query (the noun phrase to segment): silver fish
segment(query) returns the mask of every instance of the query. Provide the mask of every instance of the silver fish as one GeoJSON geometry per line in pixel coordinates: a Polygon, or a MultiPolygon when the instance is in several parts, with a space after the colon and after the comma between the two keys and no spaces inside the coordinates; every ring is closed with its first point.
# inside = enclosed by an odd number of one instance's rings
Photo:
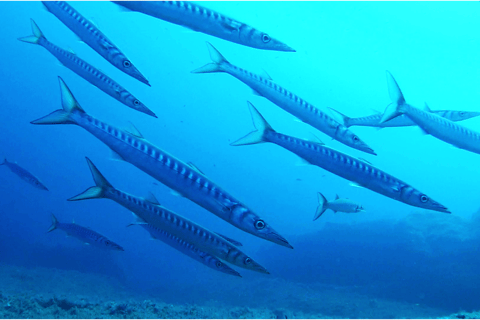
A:
{"type": "Polygon", "coordinates": [[[133,212],[137,218],[136,224],[150,224],[155,227],[183,240],[214,256],[240,267],[250,270],[268,274],[268,271],[242,252],[235,246],[223,238],[193,222],[159,205],[157,201],[152,202],[144,198],[136,197],[114,188],[105,178],[87,157],[87,162],[91,171],[96,186],[88,189],[82,193],[68,200],[73,201],[91,199],[106,198],[114,201],[133,212]]]}
{"type": "Polygon", "coordinates": [[[150,143],[138,131],[131,133],[116,128],[85,113],[61,78],[59,78],[61,90],[63,110],[58,110],[46,116],[30,123],[37,124],[75,124],[85,129],[111,148],[120,158],[134,165],[138,168],[177,192],[235,226],[251,234],[287,247],[292,248],[287,241],[262,219],[238,200],[210,180],[195,167],[185,163],[150,143]]]}
{"type": "Polygon", "coordinates": [[[480,133],[472,130],[452,121],[435,114],[431,112],[426,104],[424,111],[407,103],[394,77],[387,70],[387,81],[390,97],[392,102],[386,109],[381,121],[383,123],[400,115],[404,114],[417,124],[424,132],[453,145],[459,148],[480,154],[480,133]]]}
{"type": "Polygon", "coordinates": [[[56,229],[66,232],[68,236],[74,237],[78,239],[84,243],[94,245],[98,247],[103,248],[114,250],[125,251],[122,247],[112,241],[108,239],[104,236],[88,228],[79,225],[75,223],[60,223],[52,213],[52,224],[47,232],[50,232],[56,229]]]}
{"type": "Polygon", "coordinates": [[[330,172],[353,182],[357,185],[361,186],[393,199],[416,207],[443,212],[450,213],[447,208],[404,182],[377,168],[365,161],[345,154],[331,148],[327,147],[320,142],[313,142],[296,138],[278,133],[270,126],[252,104],[249,103],[251,113],[254,125],[257,130],[250,133],[244,137],[231,144],[235,146],[268,142],[276,144],[292,152],[305,160],[309,163],[320,167],[330,172]]]}
{"type": "Polygon", "coordinates": [[[53,14],[84,42],[114,66],[123,72],[142,82],[150,86],[148,80],[142,75],[128,58],[120,51],[118,47],[113,44],[94,24],[84,17],[76,10],[64,1],[42,1],[47,10],[53,14]]]}
{"type": "Polygon", "coordinates": [[[262,96],[266,98],[287,112],[293,115],[302,121],[309,124],[334,139],[350,147],[375,155],[375,152],[356,135],[345,126],[328,115],[299,97],[276,84],[268,78],[257,75],[233,65],[228,62],[211,44],[207,43],[211,58],[213,62],[191,72],[194,73],[225,72],[235,77],[253,89],[255,94],[262,96]]]}
{"type": "MultiPolygon", "coordinates": [[[[409,118],[403,114],[397,117],[383,123],[380,123],[383,113],[377,113],[373,115],[362,117],[355,118],[351,118],[332,108],[328,108],[334,112],[343,123],[346,127],[357,126],[364,126],[382,128],[393,127],[416,126],[416,123],[409,118]]],[[[433,113],[454,122],[466,120],[480,115],[480,112],[465,111],[449,110],[437,110],[431,112],[433,113]]]]}
{"type": "Polygon", "coordinates": [[[49,191],[47,187],[42,183],[41,183],[39,179],[29,172],[23,168],[18,165],[17,163],[9,162],[5,159],[4,158],[4,162],[0,164],[0,165],[4,165],[8,168],[15,174],[25,181],[37,188],[43,190],[49,191]]]}
{"type": "Polygon", "coordinates": [[[32,28],[34,35],[17,39],[24,42],[41,45],[53,55],[66,67],[112,97],[131,108],[149,115],[156,117],[156,115],[141,102],[125,89],[113,80],[99,70],[78,57],[77,55],[68,51],[62,49],[47,40],[41,31],[33,20],[31,20],[32,28]]]}
{"type": "Polygon", "coordinates": [[[195,246],[187,242],[186,241],[152,225],[147,223],[148,224],[140,224],[140,226],[147,230],[153,239],[161,241],[184,254],[205,265],[217,271],[228,274],[240,277],[242,276],[239,273],[224,263],[214,256],[203,251],[202,251],[195,246]]]}
{"type": "Polygon", "coordinates": [[[316,220],[328,209],[332,210],[335,213],[339,212],[350,213],[355,213],[364,211],[364,208],[359,204],[351,200],[347,199],[341,199],[337,194],[335,200],[329,202],[321,193],[318,193],[319,204],[313,220],[316,220]]]}
{"type": "Polygon", "coordinates": [[[296,51],[283,43],[273,38],[267,34],[241,22],[232,19],[194,3],[185,1],[111,1],[127,9],[138,12],[179,25],[181,25],[193,30],[207,34],[229,41],[250,47],[267,50],[295,52],[296,51]]]}

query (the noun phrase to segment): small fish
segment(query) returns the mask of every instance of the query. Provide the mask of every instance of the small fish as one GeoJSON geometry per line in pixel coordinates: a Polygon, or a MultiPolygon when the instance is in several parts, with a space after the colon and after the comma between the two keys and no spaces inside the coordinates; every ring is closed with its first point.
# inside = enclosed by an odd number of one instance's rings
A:
{"type": "MultiPolygon", "coordinates": [[[[328,108],[338,116],[346,127],[357,126],[365,126],[381,128],[394,127],[414,126],[417,124],[409,118],[404,114],[383,123],[380,123],[382,117],[382,113],[379,113],[365,117],[351,118],[343,114],[332,108],[328,108]]],[[[431,112],[433,113],[454,122],[461,121],[476,117],[480,115],[480,112],[465,111],[449,110],[437,110],[431,112]]]]}
{"type": "MultiPolygon", "coordinates": [[[[178,237],[174,236],[171,234],[150,224],[141,224],[139,225],[148,231],[153,239],[162,241],[168,245],[184,254],[205,265],[217,271],[228,274],[240,277],[242,276],[239,273],[224,263],[214,256],[203,251],[202,251],[195,246],[178,237]]],[[[137,224],[136,222],[131,225],[137,224]]]]}
{"type": "Polygon", "coordinates": [[[250,47],[267,50],[295,52],[295,50],[265,33],[243,23],[227,17],[194,3],[186,1],[111,1],[129,10],[139,12],[149,15],[153,17],[186,27],[193,30],[207,34],[229,41],[250,47]]]}
{"type": "Polygon", "coordinates": [[[230,242],[222,237],[183,217],[173,212],[158,204],[158,201],[138,197],[124,192],[113,187],[105,178],[90,160],[86,159],[96,186],[90,188],[78,195],[67,200],[73,201],[104,198],[112,200],[123,206],[133,212],[137,220],[134,224],[150,224],[156,228],[163,230],[174,236],[179,238],[210,254],[235,265],[242,268],[262,273],[269,274],[266,269],[249,257],[230,242]]]}
{"type": "Polygon", "coordinates": [[[435,201],[423,193],[404,182],[364,161],[328,147],[322,143],[303,140],[276,132],[266,121],[263,117],[253,105],[249,103],[250,111],[254,125],[256,130],[234,142],[230,145],[236,146],[254,144],[265,142],[273,143],[288,150],[297,155],[309,164],[315,165],[356,184],[393,199],[416,207],[448,213],[451,213],[446,207],[435,201]]]}
{"type": "Polygon", "coordinates": [[[340,199],[337,194],[334,201],[328,202],[326,198],[320,193],[318,193],[318,197],[319,203],[316,213],[313,220],[317,220],[327,209],[331,209],[335,213],[339,212],[350,213],[355,213],[364,211],[364,208],[359,204],[352,201],[348,199],[340,199]]]}
{"type": "Polygon", "coordinates": [[[47,40],[39,28],[33,20],[31,20],[32,30],[34,35],[17,39],[23,42],[37,44],[45,48],[61,62],[66,67],[74,72],[78,75],[115,99],[127,106],[131,108],[157,118],[157,116],[141,102],[112,79],[99,70],[78,57],[73,53],[62,49],[47,40]]]}
{"type": "Polygon", "coordinates": [[[387,81],[389,93],[392,103],[386,109],[381,120],[381,124],[404,114],[419,126],[424,133],[431,135],[458,148],[480,154],[480,133],[463,126],[433,113],[426,104],[423,110],[406,103],[405,99],[396,81],[390,72],[387,71],[387,81]]]}
{"type": "Polygon", "coordinates": [[[56,229],[62,230],[67,233],[67,236],[71,236],[77,238],[85,244],[89,244],[94,245],[101,248],[107,248],[105,249],[124,251],[122,247],[112,241],[108,239],[104,236],[88,228],[80,226],[75,223],[60,223],[52,213],[52,224],[47,232],[50,232],[56,229]]]}
{"type": "Polygon", "coordinates": [[[130,132],[118,129],[87,114],[80,106],[64,82],[59,78],[61,91],[62,109],[55,111],[51,114],[31,122],[33,124],[74,124],[83,128],[92,134],[112,149],[116,157],[132,164],[181,195],[191,200],[234,226],[251,234],[286,247],[292,248],[288,241],[280,235],[265,221],[245,205],[199,171],[196,167],[184,162],[147,141],[134,127],[130,132]]]}
{"type": "Polygon", "coordinates": [[[228,62],[220,53],[217,49],[207,42],[208,47],[211,59],[213,62],[190,72],[193,73],[207,73],[224,72],[231,75],[252,88],[255,94],[264,97],[284,110],[304,122],[310,125],[334,139],[346,145],[370,154],[377,155],[374,151],[356,135],[345,126],[324,112],[299,97],[273,82],[269,75],[261,76],[240,68],[228,62]]]}
{"type": "Polygon", "coordinates": [[[0,165],[4,165],[9,168],[12,172],[18,176],[23,180],[27,182],[37,188],[43,190],[49,191],[47,187],[37,178],[32,174],[18,165],[17,163],[9,162],[5,159],[4,158],[4,162],[0,164],[0,165]]]}
{"type": "Polygon", "coordinates": [[[47,10],[53,14],[84,42],[114,66],[120,70],[145,84],[150,85],[148,81],[137,69],[133,64],[95,25],[84,17],[76,10],[64,1],[42,1],[47,10]]]}

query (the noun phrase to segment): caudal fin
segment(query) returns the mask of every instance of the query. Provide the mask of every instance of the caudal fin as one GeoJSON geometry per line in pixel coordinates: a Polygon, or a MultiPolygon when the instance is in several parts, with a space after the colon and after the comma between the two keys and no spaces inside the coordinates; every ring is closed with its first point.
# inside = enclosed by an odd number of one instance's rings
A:
{"type": "Polygon", "coordinates": [[[76,112],[79,113],[85,113],[85,112],[78,103],[73,95],[61,77],[58,77],[60,85],[61,93],[62,109],[57,110],[48,115],[36,120],[35,120],[30,123],[44,125],[48,124],[76,124],[71,115],[76,112]]]}
{"type": "Polygon", "coordinates": [[[316,211],[313,221],[317,220],[328,208],[327,207],[328,202],[326,198],[319,192],[318,193],[318,198],[319,204],[316,211]]]}
{"type": "Polygon", "coordinates": [[[35,44],[38,44],[41,38],[46,39],[41,31],[33,19],[31,19],[31,24],[33,35],[25,37],[19,38],[17,39],[24,42],[35,44]]]}
{"type": "Polygon", "coordinates": [[[349,122],[351,118],[347,116],[332,108],[329,108],[332,112],[337,121],[338,121],[346,126],[346,127],[350,127],[350,123],[349,122]]]}
{"type": "Polygon", "coordinates": [[[273,129],[266,121],[263,117],[253,105],[249,101],[248,104],[254,126],[256,130],[251,132],[245,136],[230,144],[232,146],[237,146],[255,144],[265,142],[264,136],[267,131],[274,131],[273,129]]]}
{"type": "Polygon", "coordinates": [[[67,200],[70,201],[77,201],[82,200],[93,199],[104,198],[104,193],[107,188],[113,188],[113,187],[100,172],[93,163],[87,156],[86,158],[87,162],[96,185],[96,186],[88,188],[87,190],[80,194],[67,200]]]}
{"type": "Polygon", "coordinates": [[[210,55],[210,57],[213,62],[205,65],[204,66],[194,70],[190,72],[193,73],[206,73],[223,72],[225,71],[221,68],[222,64],[230,64],[217,49],[212,45],[208,42],[207,41],[207,45],[210,55]]]}
{"type": "Polygon", "coordinates": [[[388,91],[392,103],[387,106],[381,119],[379,123],[381,124],[393,119],[397,117],[402,114],[400,107],[405,104],[405,100],[403,94],[396,81],[392,74],[388,71],[386,71],[388,91]]]}
{"type": "Polygon", "coordinates": [[[6,157],[2,163],[0,163],[0,165],[6,165],[7,164],[7,160],[6,157]]]}
{"type": "Polygon", "coordinates": [[[47,232],[47,233],[52,231],[56,229],[57,227],[58,221],[54,215],[52,213],[52,223],[47,232]]]}

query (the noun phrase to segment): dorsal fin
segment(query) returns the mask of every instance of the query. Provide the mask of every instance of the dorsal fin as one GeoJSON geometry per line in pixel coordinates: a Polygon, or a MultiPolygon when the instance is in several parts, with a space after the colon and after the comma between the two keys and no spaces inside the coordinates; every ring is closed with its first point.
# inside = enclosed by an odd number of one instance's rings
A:
{"type": "Polygon", "coordinates": [[[320,145],[325,145],[320,139],[319,137],[314,134],[310,132],[310,137],[307,139],[308,141],[316,143],[320,145]]]}
{"type": "Polygon", "coordinates": [[[363,158],[358,158],[358,160],[365,162],[371,165],[372,165],[372,163],[363,158]]]}
{"type": "Polygon", "coordinates": [[[188,162],[187,165],[191,167],[194,170],[203,175],[205,175],[200,169],[191,162],[188,162]]]}
{"type": "Polygon", "coordinates": [[[130,127],[127,129],[125,129],[125,131],[133,135],[138,138],[143,139],[145,138],[143,136],[135,126],[133,123],[129,122],[130,123],[130,127]]]}
{"type": "Polygon", "coordinates": [[[235,240],[225,236],[224,235],[217,232],[214,232],[218,235],[226,240],[232,244],[236,246],[243,246],[243,244],[235,240]]]}
{"type": "Polygon", "coordinates": [[[76,55],[76,54],[73,49],[69,47],[68,49],[67,47],[67,51],[74,55],[76,55]]]}
{"type": "Polygon", "coordinates": [[[269,74],[268,74],[266,70],[262,69],[262,77],[271,81],[273,81],[273,80],[269,74]]]}
{"type": "Polygon", "coordinates": [[[428,112],[432,112],[427,103],[426,101],[424,104],[424,111],[428,112]]]}
{"type": "Polygon", "coordinates": [[[156,197],[155,196],[152,192],[149,192],[149,193],[145,199],[147,201],[154,205],[160,206],[160,204],[156,197]]]}
{"type": "Polygon", "coordinates": [[[338,194],[336,194],[335,200],[338,200],[340,197],[339,198],[338,194]]]}

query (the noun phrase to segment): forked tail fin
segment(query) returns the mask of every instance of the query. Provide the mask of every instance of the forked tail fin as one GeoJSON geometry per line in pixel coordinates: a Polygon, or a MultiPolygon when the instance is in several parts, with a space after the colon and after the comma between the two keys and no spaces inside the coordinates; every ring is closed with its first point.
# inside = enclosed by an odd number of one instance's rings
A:
{"type": "Polygon", "coordinates": [[[268,131],[274,131],[273,129],[266,121],[263,117],[253,105],[249,101],[248,104],[254,126],[256,130],[251,132],[245,136],[230,144],[232,146],[239,146],[244,145],[255,144],[259,143],[266,142],[265,137],[265,133],[268,131]]]}
{"type": "Polygon", "coordinates": [[[206,73],[223,72],[225,71],[221,68],[222,64],[230,64],[217,49],[212,45],[208,42],[207,41],[207,45],[210,55],[210,57],[213,63],[210,63],[203,66],[190,72],[193,73],[206,73]]]}
{"type": "Polygon", "coordinates": [[[401,109],[400,111],[401,106],[405,104],[405,100],[403,94],[398,85],[395,79],[392,74],[388,71],[386,71],[388,89],[390,98],[392,103],[388,105],[380,121],[380,124],[384,123],[397,117],[402,114],[401,109]]]}
{"type": "Polygon", "coordinates": [[[39,44],[39,42],[42,38],[45,39],[47,39],[45,37],[33,19],[31,19],[31,24],[33,35],[25,37],[19,38],[17,39],[23,42],[35,44],[39,44]]]}
{"type": "Polygon", "coordinates": [[[57,227],[58,221],[54,215],[52,213],[52,223],[47,232],[47,233],[52,231],[56,229],[57,227]]]}
{"type": "Polygon", "coordinates": [[[318,193],[318,201],[319,203],[314,217],[313,221],[317,220],[328,208],[327,207],[328,202],[326,198],[319,192],[318,193]]]}
{"type": "Polygon", "coordinates": [[[93,163],[87,156],[86,158],[87,162],[96,185],[96,186],[88,188],[87,190],[80,194],[67,200],[70,201],[77,201],[82,200],[93,199],[104,198],[104,193],[107,188],[113,188],[113,187],[100,172],[93,163]]]}

